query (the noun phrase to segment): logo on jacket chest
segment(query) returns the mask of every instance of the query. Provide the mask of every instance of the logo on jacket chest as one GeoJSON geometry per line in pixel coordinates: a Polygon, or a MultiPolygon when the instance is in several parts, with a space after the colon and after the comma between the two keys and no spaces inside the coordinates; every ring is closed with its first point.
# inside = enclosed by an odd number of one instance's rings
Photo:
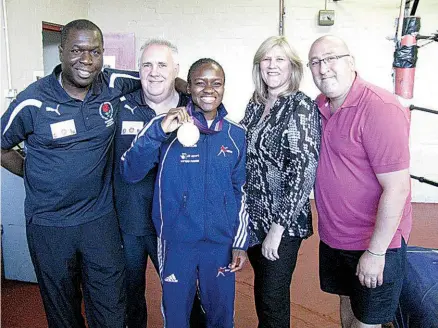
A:
{"type": "Polygon", "coordinates": [[[46,110],[48,112],[53,112],[57,114],[59,117],[61,114],[59,110],[60,104],[56,104],[58,105],[55,108],[49,107],[47,105],[46,110]]]}
{"type": "Polygon", "coordinates": [[[105,121],[106,126],[108,127],[114,124],[114,110],[111,103],[109,102],[105,102],[101,104],[99,108],[99,113],[100,115],[105,121]]]}
{"type": "Polygon", "coordinates": [[[219,152],[218,152],[217,156],[219,156],[224,155],[222,156],[227,157],[227,155],[229,155],[233,153],[234,152],[227,147],[223,145],[220,148],[219,152]]]}
{"type": "Polygon", "coordinates": [[[199,163],[200,161],[200,156],[201,155],[197,154],[181,153],[180,156],[180,163],[192,164],[193,163],[199,163]]]}

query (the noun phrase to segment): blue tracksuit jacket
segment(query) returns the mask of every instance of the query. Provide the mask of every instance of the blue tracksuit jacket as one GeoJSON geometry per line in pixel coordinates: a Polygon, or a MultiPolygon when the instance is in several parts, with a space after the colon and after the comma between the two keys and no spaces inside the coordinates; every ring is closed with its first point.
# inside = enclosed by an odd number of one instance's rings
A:
{"type": "MultiPolygon", "coordinates": [[[[176,139],[176,131],[167,135],[161,128],[162,115],[156,117],[140,131],[130,147],[122,157],[120,168],[122,176],[129,182],[134,183],[143,179],[149,171],[158,164],[158,172],[155,184],[153,207],[153,221],[160,239],[176,242],[187,242],[208,241],[231,245],[236,249],[248,249],[248,216],[245,210],[244,195],[246,150],[245,131],[241,126],[226,119],[227,112],[222,104],[218,109],[218,114],[212,126],[219,120],[223,118],[222,130],[213,134],[202,134],[196,146],[185,147],[176,139]]],[[[207,125],[205,118],[201,112],[193,113],[198,120],[207,125]]]]}

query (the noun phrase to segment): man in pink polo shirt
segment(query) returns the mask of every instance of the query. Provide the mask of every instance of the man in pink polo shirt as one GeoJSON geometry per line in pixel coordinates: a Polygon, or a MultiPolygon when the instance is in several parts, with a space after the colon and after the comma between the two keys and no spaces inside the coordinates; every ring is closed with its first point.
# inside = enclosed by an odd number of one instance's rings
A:
{"type": "Polygon", "coordinates": [[[340,295],[341,325],[345,328],[378,327],[393,320],[402,286],[406,256],[406,245],[411,227],[410,181],[409,170],[409,111],[400,104],[394,95],[361,79],[355,70],[354,60],[345,43],[339,38],[325,35],[314,42],[309,53],[309,64],[315,84],[323,94],[316,98],[323,120],[323,135],[315,189],[315,196],[319,219],[320,251],[320,283],[323,291],[340,295]]]}

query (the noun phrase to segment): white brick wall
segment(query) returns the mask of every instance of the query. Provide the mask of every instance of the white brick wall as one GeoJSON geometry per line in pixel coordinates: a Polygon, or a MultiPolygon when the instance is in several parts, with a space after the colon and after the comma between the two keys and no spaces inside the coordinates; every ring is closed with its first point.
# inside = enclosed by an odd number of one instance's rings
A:
{"type": "MultiPolygon", "coordinates": [[[[42,22],[45,21],[60,24],[65,24],[74,19],[79,18],[83,18],[87,16],[87,6],[88,0],[79,0],[75,1],[65,0],[6,0],[6,6],[8,18],[8,25],[10,49],[12,83],[14,88],[21,91],[33,81],[34,71],[43,71],[42,30],[42,22]]],[[[7,86],[6,72],[2,70],[2,80],[1,94],[4,95],[4,90],[7,86]]],[[[5,65],[6,59],[2,48],[2,65],[5,65]]],[[[1,35],[2,47],[4,46],[4,35],[2,28],[1,35]]],[[[5,111],[3,100],[1,103],[1,112],[5,111]]]]}
{"type": "MultiPolygon", "coordinates": [[[[105,33],[136,33],[137,50],[147,38],[161,36],[176,43],[180,51],[180,76],[185,78],[190,64],[200,57],[212,57],[222,64],[226,73],[226,91],[224,101],[233,119],[238,120],[242,117],[247,102],[253,90],[251,75],[253,55],[261,42],[268,37],[278,33],[279,0],[224,0],[216,2],[205,0],[126,0],[122,2],[113,0],[84,0],[80,2],[40,0],[7,0],[10,28],[14,31],[11,35],[11,55],[13,59],[13,77],[15,88],[22,89],[31,81],[33,70],[42,70],[40,25],[42,20],[63,24],[74,18],[87,17],[100,26],[105,33]]],[[[324,8],[324,0],[285,0],[286,15],[285,20],[285,33],[304,61],[307,62],[307,52],[313,40],[324,34],[335,34],[344,38],[355,56],[358,72],[367,80],[392,91],[392,70],[393,42],[386,40],[387,36],[393,37],[395,30],[394,22],[399,13],[400,0],[381,0],[371,1],[355,0],[329,1],[327,8],[336,11],[335,25],[331,27],[321,27],[316,24],[318,11],[324,8]]],[[[438,115],[414,112],[412,116],[411,139],[412,173],[438,181],[438,115]]],[[[438,104],[433,96],[437,89],[437,67],[438,42],[420,49],[416,75],[415,96],[411,103],[420,106],[438,109],[438,104]]],[[[438,0],[424,0],[419,3],[417,14],[422,16],[422,34],[428,34],[437,30],[438,0]]],[[[413,201],[438,202],[438,189],[413,181],[413,201]]],[[[313,98],[318,93],[307,69],[301,89],[313,98]]]]}
{"type": "MultiPolygon", "coordinates": [[[[140,43],[149,37],[160,36],[171,39],[179,46],[181,62],[180,76],[185,78],[189,65],[196,59],[207,56],[217,59],[224,67],[227,79],[224,103],[229,107],[231,117],[238,121],[242,116],[245,106],[253,90],[251,78],[252,58],[259,44],[267,37],[278,33],[279,1],[269,1],[225,0],[221,2],[203,1],[148,1],[144,4],[134,0],[126,0],[123,12],[116,6],[108,5],[108,1],[91,1],[89,15],[90,19],[95,20],[106,32],[135,32],[139,49],[140,43]],[[116,21],[108,18],[112,16],[124,18],[116,21]]],[[[392,60],[394,45],[392,41],[385,40],[387,36],[393,37],[395,30],[395,19],[399,13],[400,0],[383,0],[370,2],[358,0],[329,1],[327,9],[334,9],[336,14],[335,23],[332,27],[323,27],[316,25],[318,10],[324,9],[324,1],[318,0],[299,1],[295,0],[285,0],[285,34],[298,51],[302,59],[306,62],[308,49],[316,38],[325,34],[335,34],[344,38],[355,56],[358,70],[362,77],[388,90],[392,90],[392,60]]],[[[438,115],[417,113],[413,113],[411,145],[412,159],[411,169],[414,174],[438,181],[438,133],[436,127],[438,123],[438,115]]],[[[437,90],[436,76],[438,72],[435,62],[438,44],[432,44],[420,50],[414,99],[410,103],[422,106],[438,109],[438,104],[433,101],[433,92],[437,90]],[[436,74],[430,74],[431,68],[436,74]]],[[[427,34],[437,30],[438,0],[421,1],[416,14],[422,16],[422,33],[427,34]]],[[[438,189],[418,182],[413,181],[413,200],[418,201],[438,202],[438,189]]],[[[301,89],[314,98],[318,92],[313,83],[310,72],[306,70],[306,74],[301,89]]]]}
{"type": "MultiPolygon", "coordinates": [[[[305,59],[309,48],[314,39],[325,34],[334,34],[343,37],[347,42],[351,51],[355,56],[357,69],[363,78],[389,90],[393,91],[392,72],[392,65],[394,46],[393,42],[386,40],[386,37],[393,37],[395,32],[395,20],[399,13],[400,0],[383,0],[370,2],[345,0],[334,3],[330,1],[327,8],[335,10],[335,24],[331,27],[316,26],[316,14],[320,9],[324,9],[322,1],[308,0],[303,6],[294,0],[285,1],[289,8],[286,23],[286,34],[293,40],[298,40],[295,44],[299,50],[301,57],[305,59]]],[[[428,114],[416,111],[412,112],[411,134],[411,170],[412,174],[425,177],[438,182],[438,115],[428,114]]],[[[405,103],[438,110],[438,105],[433,94],[438,91],[436,58],[438,54],[438,42],[419,49],[414,92],[414,98],[405,103]]],[[[421,33],[427,35],[438,30],[437,20],[438,16],[438,0],[428,1],[422,0],[419,4],[416,15],[421,16],[421,33]]],[[[413,201],[438,202],[438,188],[434,187],[413,180],[413,201]]],[[[301,88],[311,96],[316,96],[318,92],[314,86],[309,70],[301,88]]]]}
{"type": "Polygon", "coordinates": [[[231,117],[237,120],[241,119],[243,112],[252,92],[251,72],[252,68],[252,58],[260,42],[271,35],[278,33],[278,5],[272,5],[272,2],[257,0],[252,1],[246,0],[224,0],[215,4],[211,1],[147,1],[142,4],[135,0],[126,0],[124,6],[125,10],[120,13],[120,9],[109,6],[107,1],[99,0],[90,2],[89,18],[96,22],[106,32],[118,32],[122,33],[135,31],[138,50],[147,38],[159,36],[171,40],[178,46],[180,54],[180,76],[186,78],[189,67],[194,61],[202,57],[212,57],[223,66],[226,73],[226,91],[224,101],[230,112],[231,117]],[[110,19],[117,16],[117,20],[110,19]]]}

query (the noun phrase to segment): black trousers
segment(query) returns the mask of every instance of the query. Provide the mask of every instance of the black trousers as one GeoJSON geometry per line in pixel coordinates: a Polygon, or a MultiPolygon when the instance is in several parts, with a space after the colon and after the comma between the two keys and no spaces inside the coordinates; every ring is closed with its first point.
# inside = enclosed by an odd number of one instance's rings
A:
{"type": "Polygon", "coordinates": [[[81,311],[82,293],[84,298],[88,328],[125,328],[125,272],[121,242],[121,238],[115,214],[111,213],[91,222],[76,226],[66,227],[43,226],[27,223],[27,235],[29,250],[40,288],[49,328],[85,328],[85,323],[81,311]]]}
{"type": "Polygon", "coordinates": [[[279,259],[275,261],[270,261],[263,256],[261,250],[261,245],[257,245],[248,249],[248,257],[253,268],[255,277],[254,280],[254,290],[256,310],[259,322],[258,328],[290,328],[290,288],[292,276],[295,268],[299,249],[303,238],[284,236],[278,249],[279,259]]]}
{"type": "Polygon", "coordinates": [[[146,287],[146,270],[148,257],[150,257],[155,268],[158,272],[157,243],[157,239],[156,235],[136,236],[122,232],[123,249],[126,269],[127,311],[127,327],[132,328],[147,328],[147,306],[145,297],[146,287]]]}

